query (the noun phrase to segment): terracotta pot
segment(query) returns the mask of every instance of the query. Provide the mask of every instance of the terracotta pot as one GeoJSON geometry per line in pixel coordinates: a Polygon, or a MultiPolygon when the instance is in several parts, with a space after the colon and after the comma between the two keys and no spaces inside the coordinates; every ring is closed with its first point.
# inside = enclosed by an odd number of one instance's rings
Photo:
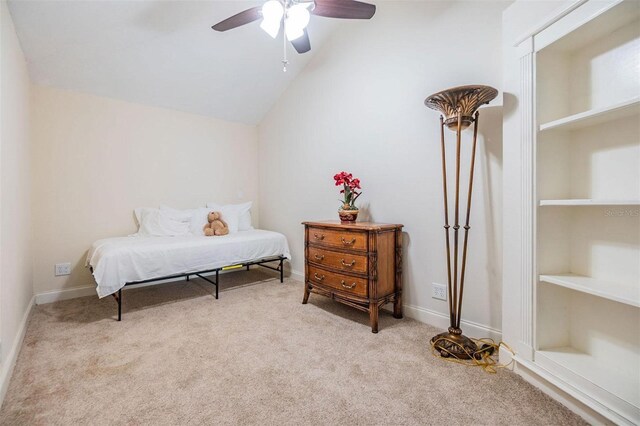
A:
{"type": "Polygon", "coordinates": [[[348,210],[340,209],[338,211],[341,223],[352,223],[356,222],[357,217],[359,210],[348,210]]]}

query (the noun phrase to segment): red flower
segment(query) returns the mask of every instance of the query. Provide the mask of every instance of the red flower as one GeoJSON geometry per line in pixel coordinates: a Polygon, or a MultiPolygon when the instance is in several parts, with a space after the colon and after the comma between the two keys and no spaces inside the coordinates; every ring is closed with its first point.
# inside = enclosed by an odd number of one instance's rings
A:
{"type": "Polygon", "coordinates": [[[360,179],[353,178],[353,174],[343,171],[334,175],[335,186],[342,186],[344,187],[340,190],[340,194],[344,194],[344,198],[343,205],[347,205],[354,206],[354,202],[361,194],[361,192],[355,191],[361,189],[360,179]]]}
{"type": "Polygon", "coordinates": [[[352,175],[347,173],[343,171],[338,174],[334,175],[335,185],[338,186],[345,184],[349,184],[349,182],[352,177],[352,175]]]}

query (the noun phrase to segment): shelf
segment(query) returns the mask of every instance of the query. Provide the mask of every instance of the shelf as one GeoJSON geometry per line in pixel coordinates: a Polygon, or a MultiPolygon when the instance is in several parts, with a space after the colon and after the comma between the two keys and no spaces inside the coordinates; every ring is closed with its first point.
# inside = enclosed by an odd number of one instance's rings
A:
{"type": "Polygon", "coordinates": [[[563,274],[559,275],[539,275],[539,281],[560,286],[617,302],[637,307],[640,307],[640,283],[629,285],[608,281],[596,279],[584,276],[572,274],[563,274]]]}
{"type": "Polygon", "coordinates": [[[601,0],[587,2],[560,21],[551,25],[544,31],[536,35],[536,43],[537,49],[546,49],[572,53],[597,42],[626,25],[633,25],[634,21],[640,18],[640,9],[637,4],[637,0],[601,0]]]}
{"type": "Polygon", "coordinates": [[[573,130],[611,121],[630,116],[640,114],[640,97],[636,97],[604,107],[596,108],[539,125],[539,130],[542,131],[556,129],[569,130],[573,130]]]}
{"type": "Polygon", "coordinates": [[[598,362],[594,357],[575,348],[571,347],[560,347],[536,351],[536,361],[550,368],[549,361],[592,383],[597,387],[616,395],[629,404],[635,407],[640,406],[640,394],[636,374],[629,374],[628,369],[626,372],[612,359],[606,362],[598,362]]]}
{"type": "Polygon", "coordinates": [[[629,206],[640,205],[640,199],[616,200],[578,199],[554,199],[552,200],[540,200],[539,203],[540,206],[607,206],[620,205],[629,206]]]}

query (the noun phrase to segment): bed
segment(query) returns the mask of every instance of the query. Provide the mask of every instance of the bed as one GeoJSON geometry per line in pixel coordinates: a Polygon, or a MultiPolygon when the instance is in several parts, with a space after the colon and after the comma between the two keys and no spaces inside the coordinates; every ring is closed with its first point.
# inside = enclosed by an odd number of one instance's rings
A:
{"type": "Polygon", "coordinates": [[[148,236],[134,236],[102,239],[95,242],[88,253],[86,264],[91,270],[97,285],[97,293],[100,298],[113,295],[118,304],[118,321],[122,316],[122,290],[125,286],[175,278],[187,278],[197,276],[214,285],[216,300],[218,295],[219,272],[258,265],[278,271],[283,283],[283,261],[291,258],[288,245],[285,235],[267,230],[253,229],[233,233],[223,236],[209,237],[188,235],[168,237],[148,236]],[[269,266],[273,262],[279,262],[277,267],[269,266]],[[205,274],[215,274],[215,280],[205,274]]]}

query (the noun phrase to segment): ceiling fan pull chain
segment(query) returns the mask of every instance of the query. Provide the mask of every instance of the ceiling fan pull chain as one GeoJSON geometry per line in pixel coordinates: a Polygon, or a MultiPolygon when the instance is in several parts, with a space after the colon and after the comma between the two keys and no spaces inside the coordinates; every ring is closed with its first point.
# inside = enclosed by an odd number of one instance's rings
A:
{"type": "Polygon", "coordinates": [[[287,67],[288,63],[287,56],[287,47],[286,26],[286,19],[283,19],[283,34],[282,32],[283,40],[283,61],[282,59],[283,67],[283,72],[287,73],[287,67]]]}
{"type": "Polygon", "coordinates": [[[283,72],[285,72],[286,74],[288,62],[287,57],[287,52],[286,48],[287,46],[286,29],[286,8],[285,10],[285,17],[283,17],[283,21],[282,23],[283,27],[283,31],[282,35],[283,39],[283,58],[282,62],[283,64],[283,72]]]}

